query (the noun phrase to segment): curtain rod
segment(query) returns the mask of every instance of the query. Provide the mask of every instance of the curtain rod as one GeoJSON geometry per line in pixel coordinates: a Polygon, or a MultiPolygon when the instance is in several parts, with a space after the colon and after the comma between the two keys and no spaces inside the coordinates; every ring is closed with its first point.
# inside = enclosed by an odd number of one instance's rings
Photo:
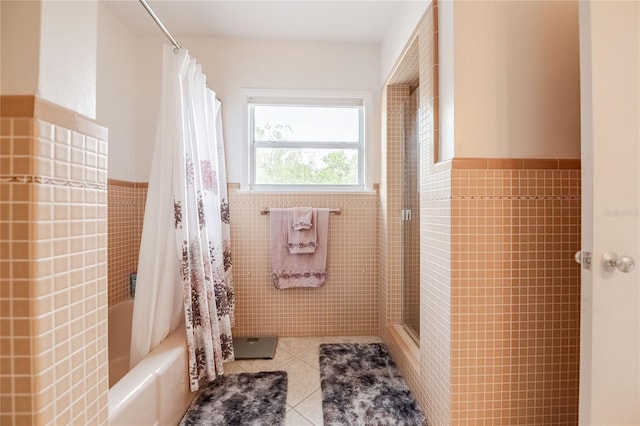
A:
{"type": "Polygon", "coordinates": [[[171,42],[176,50],[183,48],[181,46],[171,34],[163,23],[153,10],[146,0],[138,0],[143,6],[148,13],[164,34],[171,42]]]}
{"type": "MultiPolygon", "coordinates": [[[[171,34],[151,7],[146,0],[139,0],[139,1],[160,29],[173,45],[174,47],[174,53],[183,48],[171,34]]],[[[217,95],[216,98],[220,103],[221,101],[217,95]]],[[[207,82],[206,84],[207,88],[211,89],[210,88],[207,82]]]]}

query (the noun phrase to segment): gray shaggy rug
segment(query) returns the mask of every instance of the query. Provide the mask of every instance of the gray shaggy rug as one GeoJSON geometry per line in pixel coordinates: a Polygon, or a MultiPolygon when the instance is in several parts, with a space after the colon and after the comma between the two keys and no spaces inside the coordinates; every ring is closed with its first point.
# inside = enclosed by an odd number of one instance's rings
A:
{"type": "Polygon", "coordinates": [[[426,425],[426,419],[392,360],[385,345],[378,343],[374,344],[321,344],[319,349],[323,414],[325,426],[349,425],[354,426],[413,426],[426,425]]]}
{"type": "Polygon", "coordinates": [[[284,425],[286,410],[287,384],[288,382],[287,373],[283,371],[247,373],[225,375],[220,377],[200,389],[190,407],[181,421],[180,426],[210,425],[221,426],[247,426],[284,425]]]}

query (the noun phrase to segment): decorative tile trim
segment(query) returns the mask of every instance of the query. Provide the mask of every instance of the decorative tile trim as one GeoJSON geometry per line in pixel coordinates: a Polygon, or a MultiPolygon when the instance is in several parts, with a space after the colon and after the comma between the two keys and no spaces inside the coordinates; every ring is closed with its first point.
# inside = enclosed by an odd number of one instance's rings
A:
{"type": "Polygon", "coordinates": [[[103,184],[62,179],[56,179],[45,177],[28,175],[30,176],[26,176],[0,176],[0,183],[32,183],[47,184],[59,186],[65,186],[77,188],[83,188],[103,190],[107,190],[107,185],[103,184]]]}
{"type": "Polygon", "coordinates": [[[581,159],[558,159],[524,158],[467,158],[460,157],[452,159],[452,169],[489,169],[546,170],[581,170],[581,159]]]}
{"type": "Polygon", "coordinates": [[[515,196],[501,195],[478,195],[474,196],[468,195],[450,195],[452,196],[431,197],[427,196],[421,199],[421,201],[435,201],[458,200],[581,200],[581,196],[577,195],[570,195],[564,196],[560,195],[556,196],[550,195],[515,196]]]}
{"type": "Polygon", "coordinates": [[[145,204],[146,203],[142,202],[127,200],[109,200],[109,205],[111,205],[116,206],[114,205],[123,206],[134,206],[143,205],[143,208],[145,204]]]}
{"type": "Polygon", "coordinates": [[[0,98],[0,116],[8,118],[29,117],[33,117],[34,115],[35,96],[31,95],[2,95],[0,98]]]}

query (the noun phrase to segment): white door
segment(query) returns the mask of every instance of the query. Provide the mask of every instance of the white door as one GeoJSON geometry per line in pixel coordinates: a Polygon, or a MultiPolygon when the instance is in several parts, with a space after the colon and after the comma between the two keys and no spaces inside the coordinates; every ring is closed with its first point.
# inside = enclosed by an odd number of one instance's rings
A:
{"type": "Polygon", "coordinates": [[[614,252],[640,261],[640,0],[608,1],[580,1],[581,102],[583,191],[582,212],[582,250],[592,253],[592,270],[582,269],[580,406],[579,423],[586,425],[640,425],[640,265],[627,274],[619,270],[605,271],[600,262],[605,252],[614,252]]]}

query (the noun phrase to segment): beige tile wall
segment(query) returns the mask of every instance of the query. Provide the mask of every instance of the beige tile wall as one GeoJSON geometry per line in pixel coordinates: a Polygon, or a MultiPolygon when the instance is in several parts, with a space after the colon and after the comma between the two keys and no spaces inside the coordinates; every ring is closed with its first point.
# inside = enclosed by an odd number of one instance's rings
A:
{"type": "MultiPolygon", "coordinates": [[[[235,335],[311,336],[315,335],[378,334],[377,316],[378,296],[377,215],[378,193],[348,194],[255,194],[239,193],[237,184],[229,184],[234,283],[236,294],[236,318],[235,335]],[[325,286],[318,289],[300,289],[278,290],[272,286],[269,251],[269,216],[258,214],[265,207],[284,207],[297,205],[339,207],[344,211],[338,216],[330,215],[330,249],[328,259],[329,274],[325,286]]],[[[109,306],[129,297],[129,273],[136,270],[145,204],[147,184],[109,180],[109,306]]]]}
{"type": "Polygon", "coordinates": [[[31,175],[31,171],[32,119],[21,119],[1,118],[0,125],[0,424],[32,424],[34,420],[33,412],[32,355],[31,319],[32,315],[31,301],[33,292],[31,283],[32,271],[30,266],[31,238],[32,232],[29,219],[33,210],[31,203],[31,185],[18,177],[31,175]]]}
{"type": "Polygon", "coordinates": [[[131,297],[130,288],[130,274],[136,272],[137,268],[147,190],[147,184],[108,179],[108,254],[109,258],[108,269],[108,299],[109,307],[131,297]]]}
{"type": "Polygon", "coordinates": [[[106,309],[107,305],[107,215],[106,178],[107,130],[72,112],[31,96],[3,96],[0,141],[0,201],[2,208],[0,219],[0,274],[2,297],[0,304],[0,400],[2,405],[1,424],[106,424],[108,378],[106,309]]]}
{"type": "MultiPolygon", "coordinates": [[[[561,168],[580,165],[575,161],[516,159],[500,164],[499,160],[486,160],[487,168],[459,169],[455,158],[452,185],[452,358],[452,408],[454,425],[489,421],[495,424],[540,424],[577,425],[578,406],[580,289],[579,270],[572,257],[580,245],[580,170],[561,168]]],[[[482,159],[460,160],[462,168],[482,159]]]]}
{"type": "Polygon", "coordinates": [[[378,242],[377,227],[378,193],[266,194],[240,193],[237,185],[229,184],[229,190],[234,281],[236,300],[236,323],[234,334],[238,336],[258,335],[299,336],[355,335],[378,334],[378,242]],[[294,206],[337,207],[342,208],[342,214],[338,216],[330,215],[329,232],[328,275],[324,287],[280,290],[274,288],[271,278],[271,267],[269,251],[269,216],[259,214],[264,207],[290,207],[294,206]]]}
{"type": "Polygon", "coordinates": [[[452,308],[451,301],[451,212],[450,193],[451,171],[447,169],[427,175],[425,189],[421,194],[421,238],[423,242],[421,246],[421,311],[420,316],[421,326],[420,349],[421,381],[420,392],[430,420],[432,424],[443,425],[451,425],[451,325],[450,321],[452,308]]]}
{"type": "Polygon", "coordinates": [[[420,139],[422,160],[420,201],[421,205],[421,331],[420,347],[421,383],[419,392],[429,419],[433,424],[442,425],[451,424],[451,332],[451,248],[451,162],[436,163],[439,139],[438,107],[439,103],[438,80],[438,14],[437,1],[427,11],[419,28],[420,49],[419,53],[420,75],[420,139]]]}

